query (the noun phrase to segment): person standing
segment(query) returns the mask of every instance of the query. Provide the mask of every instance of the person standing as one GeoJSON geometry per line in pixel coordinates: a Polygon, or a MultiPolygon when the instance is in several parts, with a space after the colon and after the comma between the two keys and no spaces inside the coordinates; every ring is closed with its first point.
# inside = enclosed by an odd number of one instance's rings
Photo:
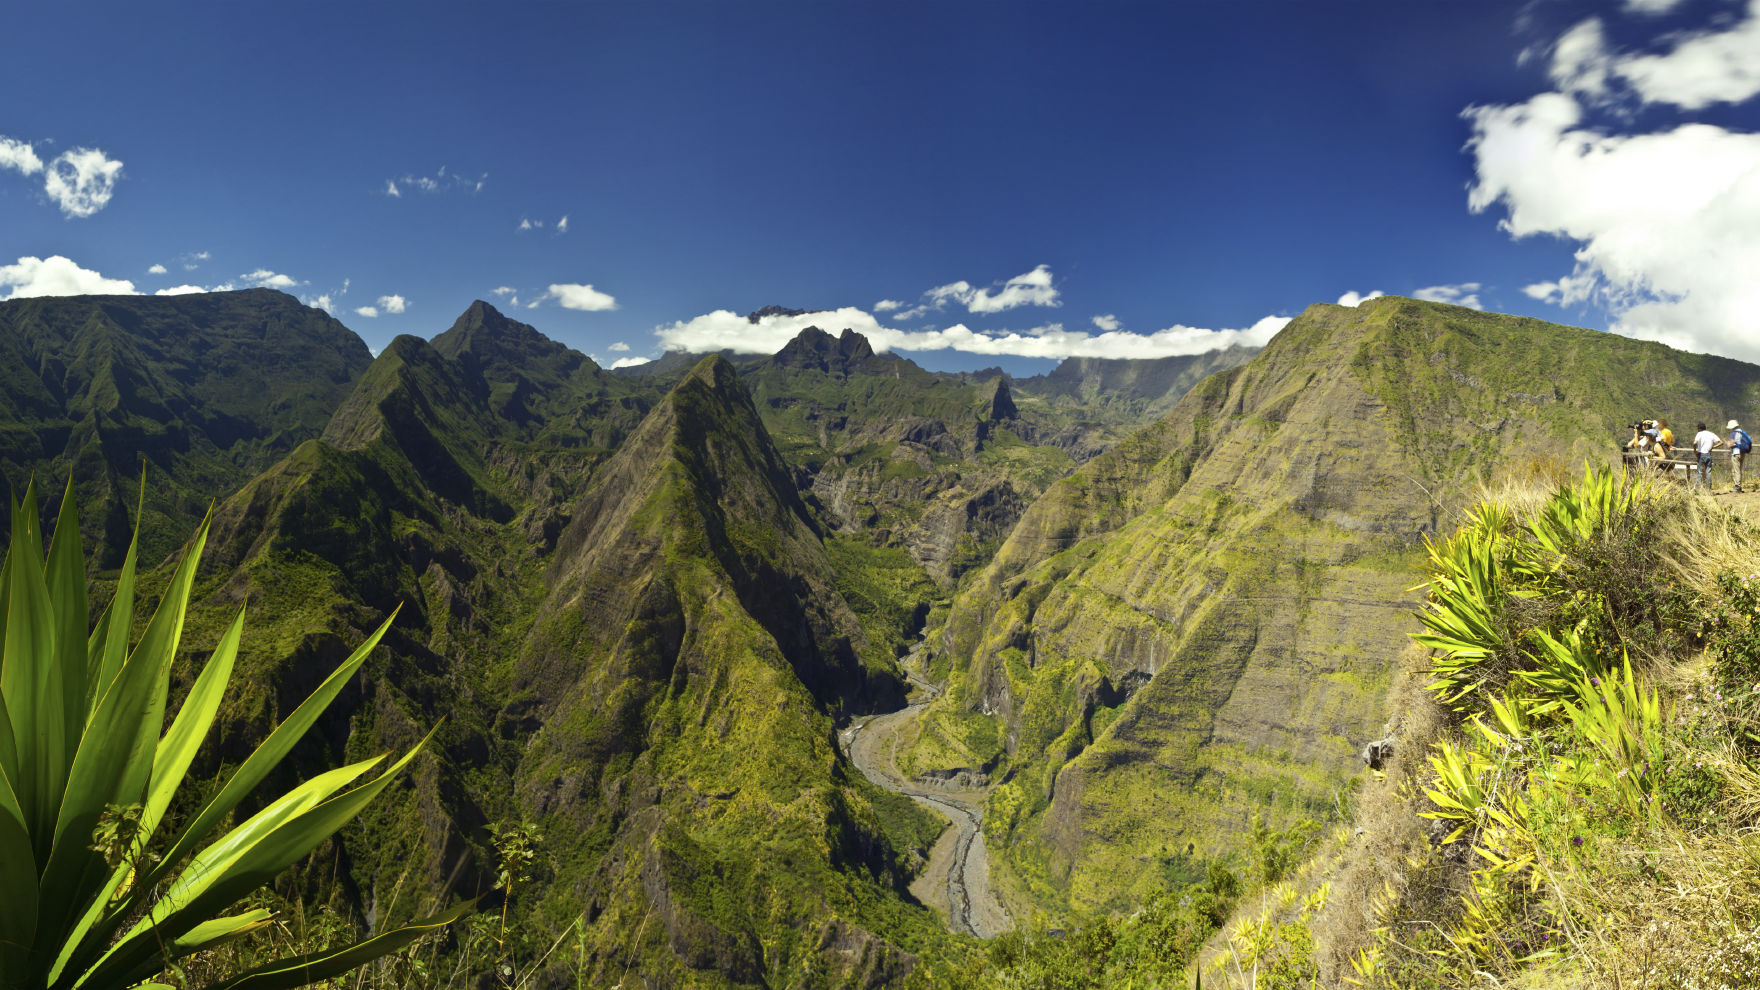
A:
{"type": "Polygon", "coordinates": [[[1715,434],[1709,431],[1705,423],[1700,422],[1692,442],[1697,458],[1698,473],[1694,483],[1695,488],[1711,494],[1710,477],[1712,461],[1712,450],[1723,445],[1723,441],[1715,434]]]}
{"type": "Polygon", "coordinates": [[[1745,430],[1741,429],[1737,420],[1731,418],[1726,427],[1730,432],[1726,442],[1731,451],[1730,455],[1734,482],[1734,492],[1742,493],[1743,468],[1746,453],[1751,450],[1752,440],[1745,430]]]}

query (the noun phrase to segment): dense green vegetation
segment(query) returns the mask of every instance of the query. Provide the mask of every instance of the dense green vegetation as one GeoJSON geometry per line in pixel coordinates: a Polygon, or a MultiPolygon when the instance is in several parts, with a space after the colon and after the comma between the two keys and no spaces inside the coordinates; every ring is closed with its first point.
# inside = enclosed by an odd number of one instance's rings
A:
{"type": "Polygon", "coordinates": [[[0,696],[0,983],[21,989],[131,986],[156,977],[178,987],[194,981],[217,987],[259,990],[304,985],[349,971],[425,936],[461,916],[469,903],[406,926],[383,926],[369,937],[233,970],[241,954],[225,945],[268,928],[272,912],[259,906],[234,915],[224,913],[322,843],[374,801],[423,748],[424,738],[375,778],[351,787],[384,761],[384,753],[316,776],[235,823],[247,797],[309,730],[377,645],[390,620],[365,641],[188,816],[168,817],[230,684],[245,619],[240,609],[167,726],[169,679],[208,527],[200,526],[134,647],[137,550],[131,542],[108,607],[94,623],[87,615],[86,563],[71,483],[45,560],[34,488],[11,507],[11,537],[0,575],[0,696]]]}

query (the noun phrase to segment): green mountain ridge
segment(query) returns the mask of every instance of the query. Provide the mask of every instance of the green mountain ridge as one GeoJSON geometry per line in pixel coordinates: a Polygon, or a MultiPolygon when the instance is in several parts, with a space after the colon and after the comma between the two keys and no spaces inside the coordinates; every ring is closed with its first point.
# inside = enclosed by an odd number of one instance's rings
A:
{"type": "Polygon", "coordinates": [[[1396,298],[1308,309],[1265,348],[1158,362],[1075,362],[1042,379],[932,374],[854,334],[808,330],[770,358],[705,358],[680,375],[621,376],[478,301],[432,341],[400,336],[373,360],[346,327],[275,292],[167,299],[105,298],[0,303],[0,377],[21,383],[0,408],[8,481],[68,471],[127,539],[140,454],[152,462],[143,532],[169,552],[213,498],[220,500],[177,679],[186,684],[237,602],[251,602],[238,680],[254,687],[227,701],[202,773],[234,760],[393,608],[400,616],[380,649],[271,785],[440,732],[397,791],[281,886],[286,897],[325,898],[377,926],[482,892],[496,911],[494,822],[530,822],[539,833],[535,874],[508,899],[512,957],[535,982],[686,986],[887,986],[971,951],[908,892],[942,824],[853,769],[836,740],[850,718],[902,706],[907,686],[896,660],[927,624],[930,676],[949,682],[897,759],[905,774],[994,781],[984,826],[992,873],[1020,919],[1126,912],[1238,850],[1250,820],[1324,816],[1356,768],[1356,749],[1390,722],[1384,691],[1406,646],[1423,537],[1445,530],[1479,478],[1605,457],[1632,418],[1737,418],[1760,399],[1760,368],[1584,330],[1396,298]]]}
{"type": "Polygon", "coordinates": [[[364,343],[338,321],[278,291],[256,289],[185,297],[97,296],[17,299],[0,302],[0,475],[18,493],[34,471],[45,481],[73,476],[89,538],[107,566],[118,566],[128,539],[144,463],[173,484],[148,484],[142,558],[156,561],[176,547],[217,494],[228,493],[318,432],[372,360],[364,343]]]}
{"type": "Polygon", "coordinates": [[[1562,464],[1605,459],[1637,415],[1721,416],[1760,400],[1760,368],[1585,330],[1391,297],[1357,307],[1312,306],[1248,364],[1208,378],[1160,422],[1059,481],[1025,513],[994,560],[963,589],[937,643],[954,681],[915,767],[927,771],[957,760],[996,766],[986,831],[1014,897],[1058,913],[1124,909],[1202,859],[1227,855],[1255,812],[1278,821],[1325,811],[1356,766],[1357,747],[1383,733],[1385,688],[1411,628],[1422,539],[1468,499],[1475,480],[1534,459],[1562,464]],[[986,714],[1004,725],[996,750],[976,751],[959,743],[971,719],[986,714]]]}

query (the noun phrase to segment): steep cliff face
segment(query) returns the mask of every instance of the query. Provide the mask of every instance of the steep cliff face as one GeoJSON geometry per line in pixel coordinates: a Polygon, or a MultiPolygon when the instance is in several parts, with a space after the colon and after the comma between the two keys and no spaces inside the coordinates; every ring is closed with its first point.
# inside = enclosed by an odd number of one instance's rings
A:
{"type": "Polygon", "coordinates": [[[1707,414],[1757,398],[1760,369],[1567,327],[1389,298],[1356,308],[1311,307],[1250,363],[1205,381],[1158,425],[1091,462],[1031,506],[991,564],[957,600],[941,641],[956,670],[948,726],[959,708],[991,713],[1005,723],[1003,770],[987,822],[1023,896],[1077,909],[1126,906],[1162,882],[1159,861],[1225,852],[1256,809],[1276,817],[1323,810],[1354,765],[1354,751],[1386,722],[1382,690],[1405,647],[1421,540],[1462,503],[1475,479],[1540,457],[1572,464],[1612,449],[1636,409],[1707,414]]]}
{"type": "MultiPolygon", "coordinates": [[[[841,761],[833,744],[833,714],[849,709],[903,704],[897,668],[864,666],[860,658],[862,631],[836,589],[822,543],[732,366],[709,357],[650,413],[575,505],[545,579],[549,588],[515,668],[507,718],[533,726],[517,772],[520,799],[531,815],[560,823],[562,853],[596,864],[583,883],[594,953],[671,986],[707,982],[769,983],[821,952],[828,932],[861,949],[858,961],[832,952],[820,961],[844,981],[859,983],[901,973],[911,962],[902,948],[876,933],[887,919],[875,907],[909,882],[880,824],[876,793],[841,761]],[[649,912],[656,921],[643,936],[636,930],[649,912]]],[[[922,917],[903,930],[932,926],[922,917]]]]}

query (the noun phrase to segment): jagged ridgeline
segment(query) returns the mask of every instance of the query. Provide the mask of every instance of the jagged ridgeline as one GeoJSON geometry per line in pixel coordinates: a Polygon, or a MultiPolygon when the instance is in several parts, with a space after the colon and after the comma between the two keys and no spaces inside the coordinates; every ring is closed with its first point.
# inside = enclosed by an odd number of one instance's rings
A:
{"type": "MultiPolygon", "coordinates": [[[[247,291],[184,297],[100,296],[22,299],[0,303],[0,476],[18,494],[33,471],[57,503],[61,484],[71,473],[80,499],[82,522],[104,566],[120,566],[132,526],[143,462],[154,476],[145,493],[142,557],[158,560],[185,538],[213,499],[228,494],[304,441],[316,436],[372,360],[365,343],[342,324],[278,291],[247,291]]],[[[0,502],[0,520],[7,519],[8,506],[0,502]]]]}
{"type": "Polygon", "coordinates": [[[432,341],[399,336],[375,358],[342,324],[277,292],[254,291],[201,296],[44,299],[2,303],[5,471],[11,485],[73,474],[100,549],[125,547],[146,460],[145,559],[167,560],[210,504],[219,503],[177,676],[186,684],[238,601],[252,606],[237,684],[196,771],[209,774],[238,759],[389,611],[402,610],[386,643],[270,785],[278,787],[349,758],[408,744],[444,721],[420,767],[282,890],[288,897],[322,898],[374,927],[492,887],[497,869],[488,824],[531,821],[542,835],[535,874],[511,899],[512,953],[531,966],[565,932],[571,949],[547,963],[602,983],[637,974],[659,985],[791,984],[884,984],[948,944],[943,922],[905,891],[941,823],[852,770],[832,742],[837,718],[903,703],[896,657],[959,572],[982,563],[1043,486],[1128,431],[1136,406],[1091,415],[1058,390],[1012,390],[1002,374],[936,375],[871,349],[859,335],[808,331],[776,357],[743,361],[746,380],[718,356],[678,373],[621,378],[479,301],[432,341]]]}
{"type": "Polygon", "coordinates": [[[1354,309],[1321,304],[1308,309],[1248,363],[1205,379],[1162,420],[1058,481],[1026,511],[993,560],[962,587],[936,645],[952,683],[906,762],[916,772],[962,766],[987,770],[996,781],[985,820],[993,871],[1016,904],[1035,904],[1056,914],[1129,909],[1171,882],[1202,875],[1205,859],[1230,855],[1258,811],[1272,821],[1328,816],[1357,764],[1357,750],[1400,714],[1385,709],[1385,687],[1413,629],[1422,539],[1444,529],[1479,481],[1501,471],[1576,470],[1583,460],[1605,463],[1637,417],[1664,415],[1677,424],[1750,417],[1760,405],[1760,368],[1587,330],[1398,298],[1380,298],[1354,309]]]}

